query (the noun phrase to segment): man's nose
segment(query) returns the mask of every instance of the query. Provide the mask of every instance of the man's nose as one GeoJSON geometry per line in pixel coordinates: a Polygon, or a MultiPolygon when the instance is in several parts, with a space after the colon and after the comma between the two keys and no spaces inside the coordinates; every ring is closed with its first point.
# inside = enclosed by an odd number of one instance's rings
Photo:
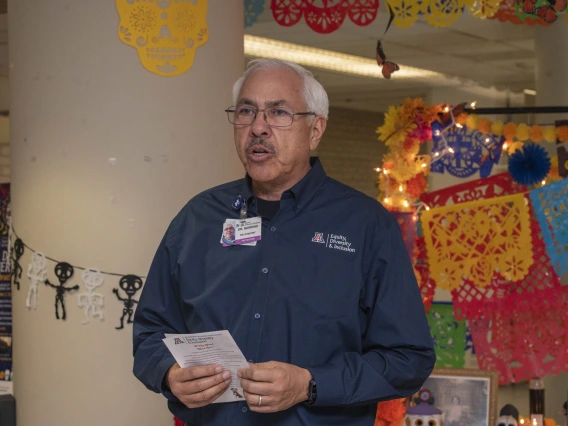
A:
{"type": "Polygon", "coordinates": [[[270,136],[271,132],[271,129],[266,120],[266,116],[264,111],[259,111],[256,116],[250,127],[252,136],[256,137],[263,136],[270,136]]]}

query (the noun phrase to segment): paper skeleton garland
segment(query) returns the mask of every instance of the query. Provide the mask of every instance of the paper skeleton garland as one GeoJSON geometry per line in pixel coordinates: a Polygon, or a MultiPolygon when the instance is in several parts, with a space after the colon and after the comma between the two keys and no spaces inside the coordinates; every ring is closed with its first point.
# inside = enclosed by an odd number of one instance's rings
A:
{"type": "Polygon", "coordinates": [[[18,238],[15,241],[13,250],[14,256],[12,259],[13,264],[12,269],[12,273],[13,283],[20,291],[20,281],[23,271],[21,266],[19,262],[24,253],[24,245],[22,240],[18,238]]]}
{"type": "Polygon", "coordinates": [[[78,305],[81,309],[85,305],[84,315],[85,313],[85,319],[82,324],[90,323],[89,312],[90,310],[93,319],[97,317],[102,321],[103,319],[103,313],[101,310],[97,310],[97,298],[98,300],[98,306],[102,308],[104,305],[104,295],[99,293],[95,293],[94,290],[102,285],[104,281],[103,275],[97,269],[87,269],[82,272],[82,278],[84,287],[86,287],[87,291],[78,295],[78,305]]]}
{"type": "Polygon", "coordinates": [[[52,287],[56,290],[55,305],[55,313],[56,319],[60,319],[59,310],[59,306],[61,306],[62,314],[61,319],[66,320],[66,313],[64,301],[65,293],[79,289],[78,285],[68,288],[63,285],[73,276],[74,272],[73,266],[66,262],[60,262],[55,267],[55,272],[60,284],[58,285],[51,284],[49,280],[45,279],[45,285],[52,287]]]}
{"type": "Polygon", "coordinates": [[[39,252],[36,252],[32,255],[31,262],[28,266],[29,289],[26,301],[26,307],[31,309],[33,299],[33,309],[37,309],[38,291],[38,285],[43,282],[46,278],[47,273],[45,269],[47,264],[47,260],[43,254],[39,252]]]}
{"type": "Polygon", "coordinates": [[[112,290],[120,301],[124,302],[124,306],[122,315],[120,319],[120,326],[115,328],[119,330],[124,328],[124,319],[126,315],[128,315],[127,324],[133,323],[132,316],[134,312],[133,307],[138,301],[131,298],[143,287],[143,283],[141,278],[135,275],[128,275],[121,277],[119,284],[120,288],[127,294],[127,298],[122,298],[119,293],[119,290],[115,288],[112,290]]]}

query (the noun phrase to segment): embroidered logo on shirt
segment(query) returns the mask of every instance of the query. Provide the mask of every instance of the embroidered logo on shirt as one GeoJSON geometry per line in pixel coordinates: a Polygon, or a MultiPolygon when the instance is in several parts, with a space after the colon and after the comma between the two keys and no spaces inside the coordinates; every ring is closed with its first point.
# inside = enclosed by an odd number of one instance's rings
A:
{"type": "Polygon", "coordinates": [[[325,241],[323,237],[323,233],[320,233],[316,232],[314,237],[312,238],[312,242],[321,243],[325,243],[325,241]]]}
{"type": "Polygon", "coordinates": [[[325,244],[327,248],[349,252],[353,253],[357,250],[351,247],[352,243],[348,241],[346,237],[341,235],[333,234],[327,234],[324,238],[324,233],[316,232],[314,237],[312,238],[312,242],[321,243],[325,244]]]}

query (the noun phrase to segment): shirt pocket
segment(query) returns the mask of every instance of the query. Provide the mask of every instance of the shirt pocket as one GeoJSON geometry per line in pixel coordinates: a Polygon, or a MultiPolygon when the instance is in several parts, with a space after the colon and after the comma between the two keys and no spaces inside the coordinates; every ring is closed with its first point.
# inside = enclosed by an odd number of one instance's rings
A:
{"type": "Polygon", "coordinates": [[[357,313],[360,289],[362,280],[358,272],[356,256],[350,253],[322,247],[319,252],[313,251],[306,253],[300,253],[295,256],[296,260],[293,265],[288,267],[290,279],[285,287],[294,306],[309,316],[315,319],[337,319],[357,313]]]}

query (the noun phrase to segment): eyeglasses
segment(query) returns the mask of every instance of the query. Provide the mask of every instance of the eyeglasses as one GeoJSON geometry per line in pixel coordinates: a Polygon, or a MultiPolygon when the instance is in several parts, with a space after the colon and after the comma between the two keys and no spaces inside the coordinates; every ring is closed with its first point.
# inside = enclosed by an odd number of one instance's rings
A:
{"type": "Polygon", "coordinates": [[[247,126],[253,123],[257,116],[258,112],[264,112],[264,118],[268,125],[272,127],[286,127],[292,125],[295,116],[316,115],[314,112],[299,112],[295,113],[290,109],[279,107],[272,107],[258,110],[254,108],[246,106],[240,107],[230,107],[224,111],[227,113],[229,123],[240,126],[247,126]]]}

